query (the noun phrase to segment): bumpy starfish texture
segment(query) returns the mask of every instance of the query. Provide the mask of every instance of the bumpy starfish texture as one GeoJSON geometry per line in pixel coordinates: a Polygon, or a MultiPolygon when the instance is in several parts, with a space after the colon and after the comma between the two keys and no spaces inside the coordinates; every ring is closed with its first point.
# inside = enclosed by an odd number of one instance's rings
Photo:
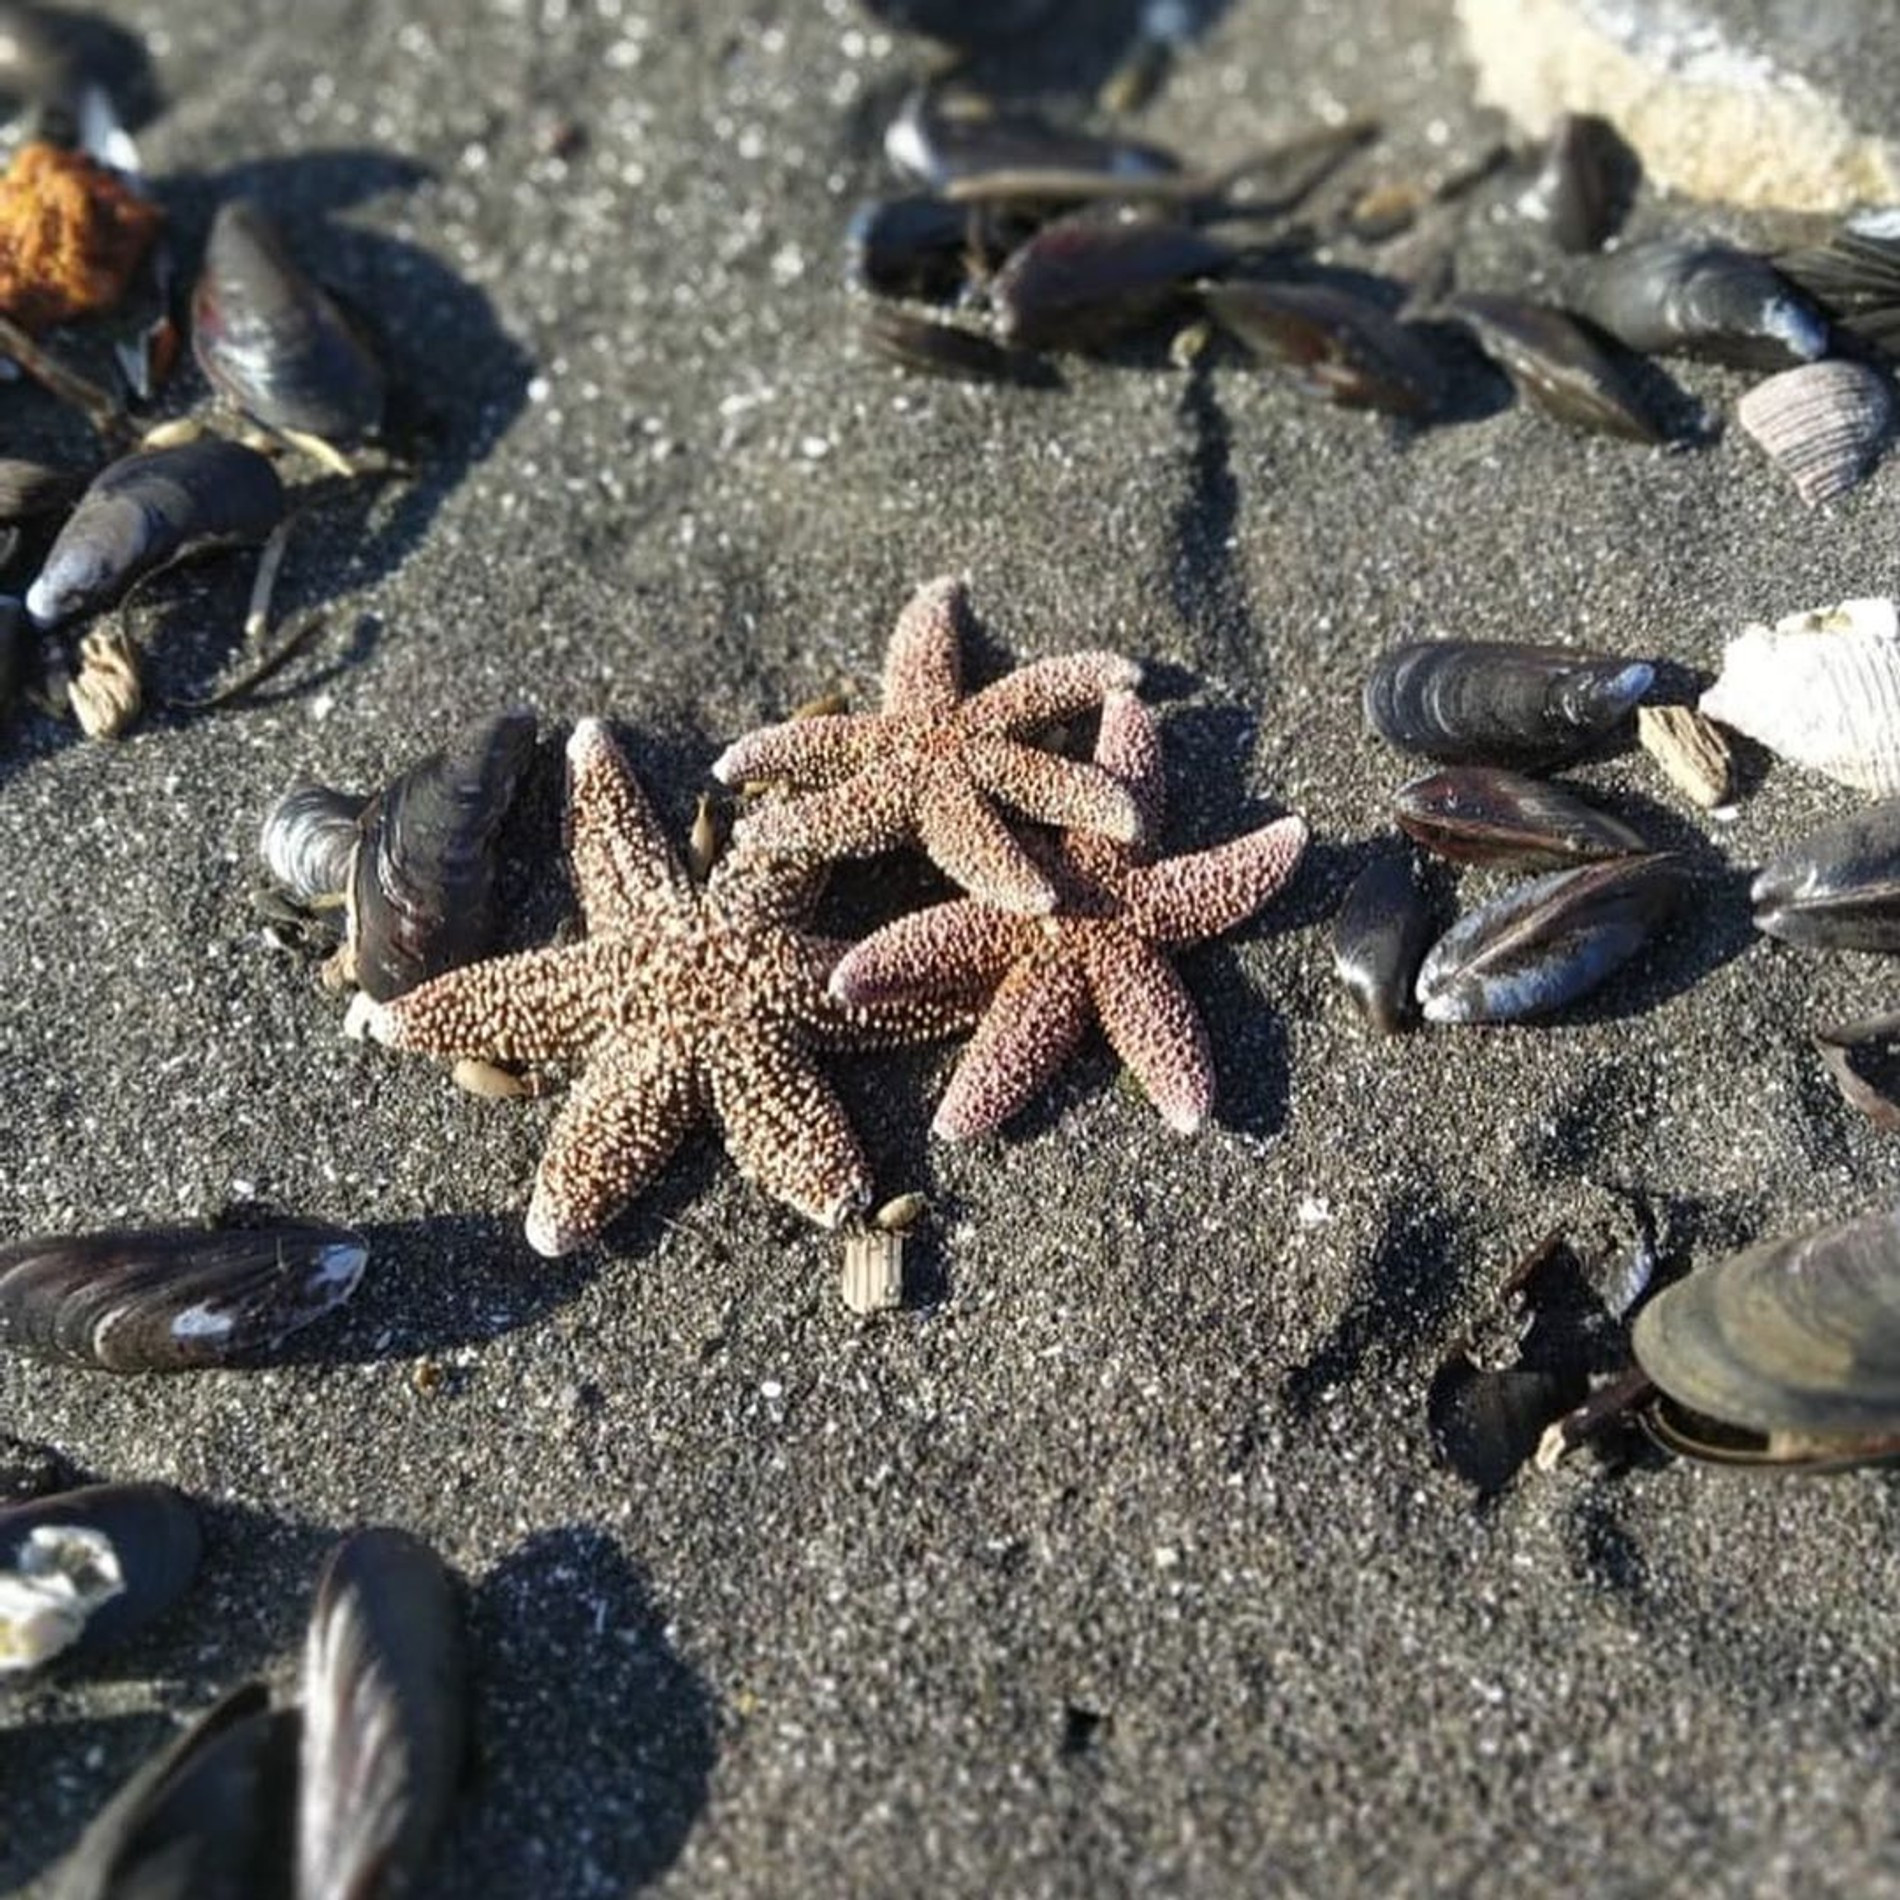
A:
{"type": "Polygon", "coordinates": [[[526,1226],[530,1244],[552,1258],[586,1243],[657,1174],[689,1129],[712,1116],[742,1174],[814,1221],[831,1227],[870,1199],[871,1181],[857,1138],[815,1059],[819,1050],[884,1047],[945,1034],[972,1019],[969,1008],[932,999],[866,1006],[842,1004],[827,995],[827,977],[846,945],[800,929],[814,879],[808,870],[741,849],[728,852],[701,888],[688,878],[616,744],[599,720],[578,724],[569,742],[568,848],[587,933],[581,941],[464,966],[366,1012],[368,1033],[398,1049],[519,1064],[576,1061],[582,1070],[557,1119],[540,1165],[526,1226]]]}
{"type": "Polygon", "coordinates": [[[1095,706],[1106,691],[1135,685],[1140,668],[1110,653],[1085,652],[1032,663],[966,699],[960,685],[960,636],[967,607],[962,583],[945,577],[921,588],[899,617],[885,663],[881,712],[796,719],[757,731],[730,747],[712,767],[722,782],[781,781],[805,795],[776,798],[740,820],[734,838],[761,850],[814,860],[867,856],[913,842],[967,892],[1007,911],[1039,913],[1053,909],[1057,894],[1049,878],[1009,831],[992,800],[1038,822],[1092,831],[1126,843],[1139,837],[1139,810],[1126,788],[1099,767],[1064,759],[1024,742],[1024,736],[1095,706]]]}
{"type": "MultiPolygon", "coordinates": [[[[1025,917],[970,898],[899,917],[849,952],[831,974],[832,996],[857,1006],[987,995],[989,1004],[952,1078],[932,1127],[941,1137],[966,1138],[991,1131],[1014,1115],[1063,1066],[1094,1018],[1169,1125],[1183,1134],[1195,1132],[1213,1108],[1214,1074],[1204,1025],[1165,950],[1221,934],[1255,913],[1289,879],[1305,847],[1306,825],[1292,816],[1205,851],[1157,861],[1145,849],[1069,830],[1046,853],[1047,870],[1060,902],[1049,917],[1025,917]]],[[[1141,810],[1147,836],[1159,832],[1163,786],[1159,739],[1152,717],[1131,694],[1111,693],[1104,705],[1095,761],[1125,783],[1141,810]]]]}

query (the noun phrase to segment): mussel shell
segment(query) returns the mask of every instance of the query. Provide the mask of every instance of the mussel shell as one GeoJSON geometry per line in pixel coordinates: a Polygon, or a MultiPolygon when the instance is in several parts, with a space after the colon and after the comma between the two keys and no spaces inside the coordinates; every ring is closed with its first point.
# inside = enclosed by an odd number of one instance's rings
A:
{"type": "Polygon", "coordinates": [[[927,87],[910,93],[885,132],[885,154],[898,171],[940,191],[955,180],[995,173],[1093,174],[1106,178],[1144,179],[1168,175],[1179,170],[1179,161],[1163,148],[1122,137],[1106,137],[1055,125],[1033,113],[1000,109],[983,99],[937,92],[927,87]]]}
{"type": "Polygon", "coordinates": [[[466,1753],[468,1701],[461,1615],[453,1581],[429,1547],[398,1529],[369,1529],[353,1534],[335,1549],[320,1582],[305,1649],[303,1672],[304,1723],[297,1836],[298,1893],[315,1897],[405,1891],[426,1861],[450,1814],[466,1753]]]}
{"type": "Polygon", "coordinates": [[[0,1248],[0,1345],[38,1357],[118,1372],[189,1370],[251,1357],[333,1309],[353,1292],[368,1256],[364,1240],[344,1227],[298,1224],[249,1229],[181,1228],[115,1231],[27,1240],[0,1248]]]}
{"type": "Polygon", "coordinates": [[[973,270],[992,268],[1030,233],[1026,220],[979,205],[954,202],[931,193],[865,201],[854,213],[846,234],[850,279],[876,295],[949,302],[961,294],[973,270]]]}
{"type": "Polygon", "coordinates": [[[1565,252],[1582,253],[1595,251],[1617,226],[1634,190],[1641,162],[1610,121],[1596,115],[1565,112],[1553,124],[1543,166],[1526,208],[1547,226],[1552,240],[1565,252]]]}
{"type": "Polygon", "coordinates": [[[1622,363],[1583,326],[1558,309],[1503,295],[1464,293],[1447,300],[1446,313],[1464,323],[1486,354],[1504,371],[1527,404],[1576,427],[1652,444],[1663,442],[1668,434],[1622,363]]]}
{"type": "Polygon", "coordinates": [[[1890,206],[1853,213],[1823,244],[1777,255],[1774,266],[1814,300],[1819,307],[1842,328],[1891,353],[1900,348],[1900,208],[1890,206]]]}
{"type": "Polygon", "coordinates": [[[1377,851],[1352,884],[1334,919],[1332,941],[1335,972],[1373,1028],[1383,1034],[1394,1034],[1417,1016],[1414,989],[1420,964],[1437,931],[1433,903],[1411,851],[1402,845],[1377,851]]]}
{"type": "Polygon", "coordinates": [[[961,380],[1010,382],[1030,384],[1055,380],[1046,360],[1024,351],[1008,349],[975,330],[882,305],[866,313],[864,337],[872,352],[890,363],[915,372],[961,380]]]}
{"type": "Polygon", "coordinates": [[[1865,364],[1841,358],[1831,358],[1779,373],[1746,392],[1736,404],[1737,422],[1791,480],[1804,503],[1812,507],[1837,497],[1857,484],[1873,463],[1893,423],[1894,401],[1890,379],[1865,364]]]}
{"type": "Polygon", "coordinates": [[[1417,332],[1369,301],[1329,285],[1247,279],[1204,285],[1201,299],[1214,318],[1255,356],[1287,366],[1311,393],[1345,406],[1372,408],[1413,418],[1430,414],[1442,399],[1444,372],[1438,357],[1417,332]]]}
{"type": "Polygon", "coordinates": [[[1638,1313],[1631,1338],[1638,1365],[1677,1406],[1746,1432],[1794,1435],[1805,1441],[1900,1439],[1900,1213],[1884,1210],[1788,1239],[1766,1241],[1688,1276],[1651,1299],[1638,1313]]]}
{"type": "Polygon", "coordinates": [[[84,1610],[63,1626],[20,1614],[12,1588],[7,1593],[8,1614],[0,1616],[0,1674],[41,1666],[59,1656],[90,1656],[124,1641],[171,1608],[184,1593],[198,1569],[203,1539],[196,1515],[181,1493],[163,1484],[107,1484],[43,1496],[0,1509],[0,1579],[43,1577],[46,1560],[54,1557],[60,1570],[83,1570],[89,1574],[78,1595],[84,1610]]]}
{"type": "Polygon", "coordinates": [[[1900,1132],[1900,1015],[1890,1013],[1821,1027],[1814,1031],[1813,1040],[1843,1099],[1884,1132],[1900,1132]]]}
{"type": "Polygon", "coordinates": [[[1653,681],[1653,667],[1643,662],[1551,645],[1430,640],[1399,646],[1380,657],[1363,691],[1367,727],[1402,748],[1450,763],[1490,763],[1544,768],[1576,760],[1600,750],[1626,721],[1653,681]]]}
{"type": "Polygon", "coordinates": [[[308,434],[342,447],[376,433],[383,418],[387,382],[380,362],[344,312],[294,261],[279,229],[255,204],[243,199],[226,202],[215,216],[192,302],[193,348],[205,376],[233,405],[267,427],[308,434]]]}
{"type": "Polygon", "coordinates": [[[351,857],[359,834],[359,819],[370,800],[311,782],[302,782],[281,797],[264,820],[259,847],[270,876],[290,896],[306,906],[330,897],[341,897],[347,887],[351,857]]]}
{"type": "Polygon", "coordinates": [[[97,1815],[58,1871],[52,1900],[262,1900],[290,1892],[290,1848],[299,1719],[295,1710],[269,1711],[265,1685],[253,1682],[233,1691],[139,1769],[97,1815]]]}
{"type": "Polygon", "coordinates": [[[1561,868],[1641,853],[1649,848],[1639,833],[1610,814],[1545,781],[1494,768],[1454,766],[1411,781],[1392,795],[1397,825],[1418,843],[1452,861],[1530,869],[1561,868]]]}
{"type": "Polygon", "coordinates": [[[1226,265],[1232,257],[1227,246],[1190,226],[1149,217],[1112,221],[1087,211],[1051,222],[1012,252],[989,285],[999,334],[1007,342],[1028,349],[1094,349],[1147,325],[1178,301],[1184,285],[1226,265]]]}
{"type": "Polygon", "coordinates": [[[1418,976],[1417,995],[1426,1019],[1441,1022],[1512,1021],[1545,1014],[1587,993],[1644,946],[1675,905],[1684,882],[1681,867],[1672,856],[1655,854],[1625,858],[1548,875],[1518,886],[1462,918],[1431,949],[1418,976]]]}
{"type": "Polygon", "coordinates": [[[22,602],[10,596],[0,596],[0,720],[9,712],[27,669],[28,660],[37,643],[38,636],[28,619],[22,602]]]}
{"type": "Polygon", "coordinates": [[[1569,305],[1628,347],[1646,354],[1688,354],[1745,367],[1779,369],[1818,358],[1828,349],[1828,324],[1807,298],[1764,259],[1724,243],[1662,237],[1592,258],[1574,277],[1569,305]]]}
{"type": "Polygon", "coordinates": [[[1900,951],[1900,799],[1890,799],[1819,827],[1768,860],[1750,888],[1756,928],[1783,941],[1807,948],[1900,951]]]}
{"type": "Polygon", "coordinates": [[[0,457],[0,522],[18,522],[61,511],[78,497],[90,480],[90,473],[14,457],[0,457]]]}
{"type": "Polygon", "coordinates": [[[498,833],[534,750],[535,720],[531,711],[515,709],[478,722],[389,784],[366,808],[348,885],[348,937],[357,984],[376,1001],[389,1001],[441,972],[484,955],[493,943],[498,833]]]}
{"type": "Polygon", "coordinates": [[[93,480],[60,533],[26,597],[27,610],[38,626],[49,627],[113,603],[142,577],[174,561],[230,544],[263,540],[284,516],[285,496],[279,477],[267,457],[238,443],[208,438],[181,445],[135,453],[112,463],[93,480]]]}

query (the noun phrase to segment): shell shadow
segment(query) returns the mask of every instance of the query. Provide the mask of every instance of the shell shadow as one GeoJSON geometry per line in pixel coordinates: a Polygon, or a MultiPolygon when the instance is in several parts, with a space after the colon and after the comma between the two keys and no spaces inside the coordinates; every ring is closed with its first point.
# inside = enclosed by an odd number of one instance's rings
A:
{"type": "Polygon", "coordinates": [[[421,1891],[442,1896],[487,1892],[532,1893],[546,1900],[580,1900],[609,1890],[637,1892],[674,1864],[704,1806],[716,1757],[717,1703],[697,1671],[673,1649],[645,1578],[610,1537],[590,1526],[570,1525],[537,1533],[480,1580],[468,1613],[479,1760],[456,1824],[421,1891]]]}
{"type": "Polygon", "coordinates": [[[1470,1253],[1466,1227],[1431,1191],[1398,1194],[1387,1200],[1380,1234],[1358,1272],[1348,1301],[1318,1350],[1289,1371],[1282,1390],[1287,1408],[1296,1418],[1311,1418],[1332,1390],[1357,1379],[1370,1367],[1397,1367],[1421,1354],[1457,1304],[1460,1283],[1455,1265],[1470,1253]]]}

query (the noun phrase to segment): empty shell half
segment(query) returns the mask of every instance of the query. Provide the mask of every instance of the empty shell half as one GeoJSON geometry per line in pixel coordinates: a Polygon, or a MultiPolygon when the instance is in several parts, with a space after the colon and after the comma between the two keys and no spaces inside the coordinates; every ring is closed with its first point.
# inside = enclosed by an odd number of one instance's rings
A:
{"type": "Polygon", "coordinates": [[[1866,364],[1831,357],[1782,372],[1755,386],[1738,400],[1736,414],[1743,429],[1786,474],[1807,506],[1816,506],[1849,491],[1873,465],[1893,420],[1893,397],[1889,380],[1866,364]]]}

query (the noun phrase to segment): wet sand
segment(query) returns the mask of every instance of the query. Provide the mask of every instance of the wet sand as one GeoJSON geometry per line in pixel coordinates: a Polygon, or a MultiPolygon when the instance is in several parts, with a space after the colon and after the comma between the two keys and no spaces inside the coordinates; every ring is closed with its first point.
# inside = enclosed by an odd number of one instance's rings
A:
{"type": "MultiPolygon", "coordinates": [[[[0,752],[0,1233],[191,1219],[247,1199],[364,1228],[375,1251],[357,1299],[267,1370],[141,1382],[0,1362],[0,1428],[51,1441],[98,1477],[169,1479],[203,1502],[209,1554],[189,1602],[129,1649],[0,1707],[0,1886],[26,1890],[173,1724],[252,1673],[288,1690],[318,1564],[348,1526],[399,1523],[431,1541],[468,1582],[480,1759],[431,1894],[619,1894],[1898,1893],[1893,1612],[1900,1502],[1885,1475],[1764,1482],[1661,1460],[1526,1476],[1485,1505],[1432,1458],[1425,1389],[1511,1262],[1549,1229],[1633,1196],[1655,1211],[1669,1267],[1894,1199],[1894,1151],[1836,1099],[1808,1043],[1813,1026],[1891,1003],[1879,959],[1797,954],[1751,933],[1747,870],[1851,796],[1775,766],[1726,825],[1692,815],[1639,756],[1578,775],[1703,877],[1683,925],[1596,997],[1546,1026],[1372,1038],[1331,980],[1326,924],[1411,763],[1360,731],[1358,685],[1375,654],[1406,637],[1564,638],[1711,670],[1741,622],[1893,587],[1900,456],[1842,503],[1811,513],[1738,433],[1674,453],[1582,436],[1478,394],[1425,430],[1331,409],[1236,361],[1172,370],[1163,342],[1064,366],[1059,389],[975,388],[908,379],[862,354],[840,278],[848,209],[885,180],[875,138],[919,58],[845,4],[258,9],[125,10],[150,35],[167,104],[141,138],[190,238],[230,187],[269,194],[317,267],[377,312],[436,447],[419,483],[320,511],[285,567],[285,609],[327,601],[330,628],[311,657],[242,709],[156,716],[110,747],[31,718],[0,752]],[[853,1063],[842,1077],[884,1190],[929,1193],[915,1304],[865,1322],[838,1301],[839,1243],[760,1197],[702,1137],[595,1251],[550,1267],[520,1236],[550,1103],[473,1101],[430,1065],[343,1040],[340,1002],[264,935],[248,898],[260,815],[297,775],[371,786],[461,722],[519,700],[542,715],[545,749],[512,830],[510,943],[544,941],[569,906],[558,858],[559,742],[575,717],[609,716],[681,837],[723,744],[834,685],[870,695],[893,616],[917,582],[965,572],[986,637],[972,670],[1099,644],[1140,658],[1165,732],[1174,850],[1297,810],[1315,834],[1299,879],[1256,923],[1181,959],[1218,1051],[1218,1125],[1182,1142],[1092,1045],[1005,1137],[948,1147],[925,1133],[949,1053],[853,1063]]],[[[1217,160],[1341,109],[1383,114],[1400,172],[1484,144],[1444,8],[1242,0],[1188,54],[1143,129],[1217,160]]],[[[249,579],[241,562],[154,590],[157,689],[203,690],[249,579]]],[[[1522,261],[1489,226],[1471,233],[1464,282],[1502,286],[1522,261]]],[[[918,884],[896,867],[843,882],[865,916],[918,884]]],[[[1679,380],[1719,412],[1748,379],[1690,364],[1679,380]]],[[[1089,84],[1102,62],[1071,35],[1049,70],[1089,84]]],[[[1649,227],[1709,221],[1645,202],[1649,227]]]]}

